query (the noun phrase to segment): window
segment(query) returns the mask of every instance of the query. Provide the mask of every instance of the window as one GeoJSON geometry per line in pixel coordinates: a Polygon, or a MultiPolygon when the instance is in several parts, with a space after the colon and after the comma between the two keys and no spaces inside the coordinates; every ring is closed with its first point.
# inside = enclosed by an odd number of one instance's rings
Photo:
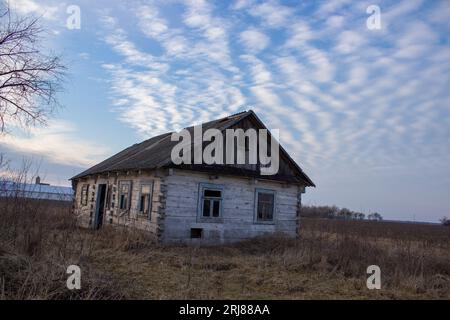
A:
{"type": "Polygon", "coordinates": [[[149,217],[150,217],[151,208],[152,194],[152,184],[150,183],[144,183],[146,184],[141,184],[140,192],[139,205],[139,214],[145,215],[149,217]]]}
{"type": "Polygon", "coordinates": [[[129,181],[122,181],[120,182],[119,183],[119,209],[122,210],[128,210],[130,206],[131,192],[131,182],[129,181]]]}
{"type": "Polygon", "coordinates": [[[86,206],[87,205],[88,197],[89,185],[87,184],[83,184],[81,190],[81,204],[82,206],[86,206]]]}
{"type": "Polygon", "coordinates": [[[221,216],[222,204],[222,188],[212,185],[207,185],[205,184],[200,186],[200,218],[218,218],[221,216]]]}
{"type": "Polygon", "coordinates": [[[270,190],[256,190],[256,222],[273,222],[275,204],[274,206],[275,198],[275,192],[270,190]]]}

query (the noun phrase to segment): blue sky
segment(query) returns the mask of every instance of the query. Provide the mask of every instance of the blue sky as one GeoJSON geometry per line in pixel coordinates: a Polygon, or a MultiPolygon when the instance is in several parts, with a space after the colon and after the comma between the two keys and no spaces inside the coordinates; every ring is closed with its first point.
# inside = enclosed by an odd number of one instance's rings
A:
{"type": "Polygon", "coordinates": [[[69,68],[69,75],[60,99],[64,106],[44,127],[37,127],[25,132],[15,129],[13,135],[0,137],[0,149],[18,164],[22,156],[30,157],[40,164],[40,170],[48,182],[67,185],[69,177],[132,144],[160,133],[252,108],[270,128],[280,129],[280,142],[316,183],[317,188],[306,190],[304,204],[334,204],[367,213],[378,210],[385,218],[432,221],[450,213],[450,2],[413,0],[393,1],[230,1],[69,1],[9,0],[12,9],[21,14],[42,15],[42,22],[49,30],[45,44],[47,48],[62,53],[69,68]],[[369,15],[366,10],[369,5],[378,5],[381,11],[381,30],[368,30],[366,23],[369,15]],[[78,5],[81,11],[81,29],[71,30],[66,27],[68,5],[78,5]]]}

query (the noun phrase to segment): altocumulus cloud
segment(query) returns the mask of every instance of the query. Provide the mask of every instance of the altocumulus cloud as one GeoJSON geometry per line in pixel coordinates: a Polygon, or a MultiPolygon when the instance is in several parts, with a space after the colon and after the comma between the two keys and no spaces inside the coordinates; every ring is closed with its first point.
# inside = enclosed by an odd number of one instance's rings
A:
{"type": "Polygon", "coordinates": [[[124,60],[104,66],[112,75],[111,86],[117,102],[114,110],[122,120],[145,136],[182,127],[193,121],[201,121],[234,112],[249,105],[264,117],[271,127],[281,127],[281,141],[309,167],[326,165],[333,161],[373,166],[399,163],[409,157],[419,158],[442,157],[450,150],[441,147],[448,137],[449,110],[444,106],[449,97],[448,86],[449,60],[445,60],[449,52],[446,20],[442,12],[443,1],[429,4],[417,0],[398,2],[382,1],[382,29],[374,32],[366,28],[366,6],[348,1],[318,1],[308,5],[289,5],[276,1],[238,1],[229,6],[205,1],[172,2],[168,4],[154,2],[145,6],[131,5],[126,16],[139,22],[136,29],[124,19],[105,24],[105,40],[124,60]],[[132,41],[128,34],[136,32],[160,45],[155,50],[132,41]],[[175,7],[177,14],[166,14],[175,7]]]}

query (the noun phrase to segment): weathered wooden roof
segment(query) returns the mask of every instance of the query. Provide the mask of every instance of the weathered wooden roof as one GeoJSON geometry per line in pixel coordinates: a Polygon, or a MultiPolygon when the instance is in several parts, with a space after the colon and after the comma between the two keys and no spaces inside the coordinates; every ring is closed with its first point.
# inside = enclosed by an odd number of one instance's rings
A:
{"type": "MultiPolygon", "coordinates": [[[[233,175],[258,177],[264,179],[285,180],[291,182],[299,182],[303,183],[307,186],[316,186],[310,179],[280,145],[280,155],[284,156],[291,164],[295,173],[290,175],[261,176],[258,171],[254,171],[248,170],[234,166],[226,165],[176,165],[171,162],[171,151],[178,141],[171,141],[171,132],[163,134],[159,135],[129,147],[92,167],[71,178],[72,180],[84,177],[90,175],[101,174],[111,172],[116,172],[136,170],[144,170],[171,167],[189,170],[228,174],[233,175]]],[[[244,119],[250,116],[262,127],[266,128],[261,121],[252,110],[250,110],[201,124],[204,132],[212,127],[221,131],[236,125],[244,119]]],[[[194,126],[186,128],[193,135],[194,126]]]]}

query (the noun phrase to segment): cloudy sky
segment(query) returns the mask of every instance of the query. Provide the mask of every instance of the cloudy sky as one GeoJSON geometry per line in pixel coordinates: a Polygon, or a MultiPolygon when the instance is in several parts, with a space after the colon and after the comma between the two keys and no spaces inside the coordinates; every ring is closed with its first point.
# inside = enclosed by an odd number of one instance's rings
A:
{"type": "Polygon", "coordinates": [[[389,219],[436,221],[444,215],[450,215],[450,1],[405,0],[401,1],[311,1],[170,1],[69,1],[8,0],[15,13],[42,15],[42,23],[49,29],[45,47],[62,53],[69,68],[69,76],[59,100],[65,105],[49,122],[47,127],[38,127],[26,132],[14,131],[14,135],[0,137],[0,148],[17,164],[24,155],[39,163],[42,174],[48,182],[67,185],[71,176],[130,145],[161,133],[252,108],[271,129],[280,129],[281,143],[316,183],[317,188],[306,190],[304,204],[334,204],[367,213],[377,211],[389,219]],[[374,13],[366,11],[371,4],[380,7],[381,29],[368,29],[367,20],[374,13]],[[81,29],[67,29],[71,5],[79,6],[81,15],[81,29]]]}

